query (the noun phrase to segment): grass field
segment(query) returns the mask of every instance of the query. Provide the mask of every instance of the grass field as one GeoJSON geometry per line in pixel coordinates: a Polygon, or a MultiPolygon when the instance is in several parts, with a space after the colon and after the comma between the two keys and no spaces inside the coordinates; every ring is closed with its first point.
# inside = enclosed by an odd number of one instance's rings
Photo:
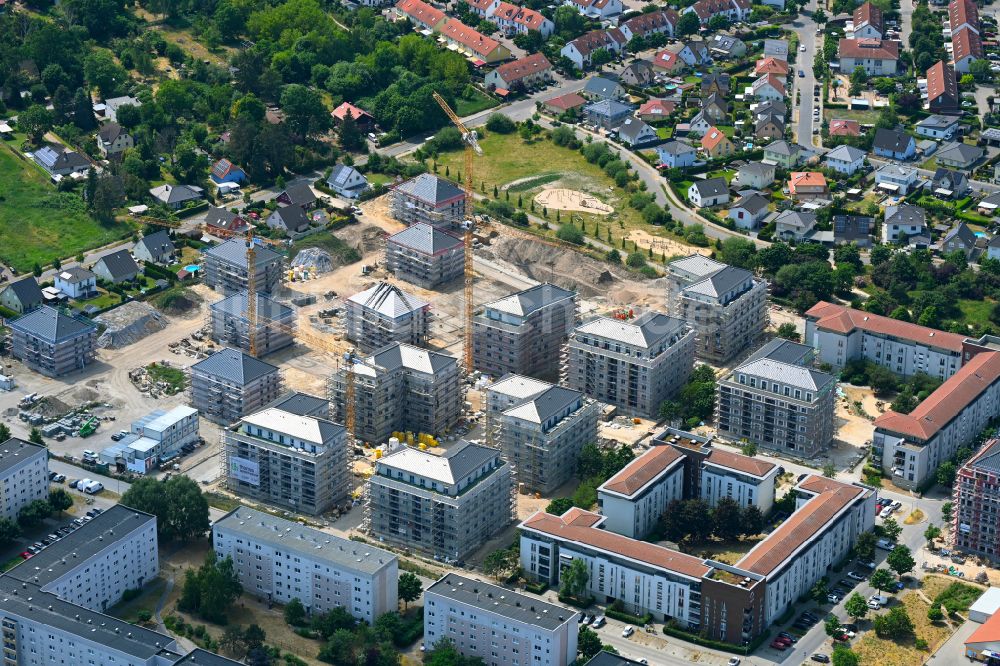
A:
{"type": "Polygon", "coordinates": [[[824,108],[823,114],[826,119],[840,119],[855,120],[863,124],[874,124],[878,118],[880,110],[860,110],[838,109],[832,109],[824,108]]]}
{"type": "Polygon", "coordinates": [[[173,395],[184,390],[186,383],[186,377],[183,371],[177,368],[165,366],[157,363],[153,363],[146,367],[149,378],[152,382],[165,382],[170,386],[166,392],[169,395],[173,395]]]}
{"type": "Polygon", "coordinates": [[[45,266],[55,259],[70,258],[83,251],[104,245],[127,235],[131,230],[126,224],[101,225],[87,214],[82,200],[77,194],[57,192],[40,171],[21,161],[4,148],[0,147],[0,237],[0,260],[10,265],[17,274],[30,271],[35,263],[45,266]]]}
{"type": "Polygon", "coordinates": [[[499,105],[498,101],[476,90],[476,95],[468,98],[462,97],[457,98],[455,112],[462,117],[474,114],[499,105]]]}
{"type": "Polygon", "coordinates": [[[957,304],[964,316],[963,318],[965,323],[975,325],[984,326],[991,324],[990,317],[991,312],[996,304],[993,300],[982,300],[960,299],[957,304]]]}

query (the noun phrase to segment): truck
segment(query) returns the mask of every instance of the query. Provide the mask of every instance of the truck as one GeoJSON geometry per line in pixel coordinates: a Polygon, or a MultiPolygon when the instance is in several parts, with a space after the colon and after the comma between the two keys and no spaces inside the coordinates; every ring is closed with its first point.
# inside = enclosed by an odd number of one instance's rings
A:
{"type": "Polygon", "coordinates": [[[96,417],[91,417],[79,428],[79,433],[80,437],[85,438],[93,434],[97,429],[99,423],[96,417]]]}

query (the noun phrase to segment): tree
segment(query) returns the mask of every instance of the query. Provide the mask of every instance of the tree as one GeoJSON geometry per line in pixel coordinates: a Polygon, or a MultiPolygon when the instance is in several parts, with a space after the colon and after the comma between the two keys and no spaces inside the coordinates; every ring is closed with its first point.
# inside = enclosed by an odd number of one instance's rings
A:
{"type": "Polygon", "coordinates": [[[5,546],[14,542],[21,535],[21,529],[17,522],[6,517],[0,517],[0,545],[5,546]]]}
{"type": "Polygon", "coordinates": [[[883,521],[883,531],[887,539],[893,542],[897,540],[902,531],[902,528],[894,518],[890,517],[883,521]]]}
{"type": "Polygon", "coordinates": [[[232,558],[228,556],[222,561],[218,560],[214,551],[210,551],[203,565],[197,569],[189,569],[186,574],[178,607],[182,611],[196,614],[208,621],[222,624],[226,623],[226,612],[243,590],[234,567],[232,558]]]}
{"type": "MultiPolygon", "coordinates": [[[[114,97],[124,85],[131,80],[127,70],[116,62],[112,54],[109,50],[97,48],[91,51],[84,60],[84,76],[86,80],[92,87],[96,87],[103,98],[114,97]]],[[[168,80],[163,82],[161,86],[171,82],[168,80]]]]}
{"type": "Polygon", "coordinates": [[[856,66],[850,77],[850,88],[849,93],[853,96],[858,95],[862,89],[868,82],[868,75],[865,69],[861,66],[856,66]]]}
{"type": "Polygon", "coordinates": [[[626,265],[633,268],[641,268],[647,265],[647,260],[645,255],[641,252],[637,251],[633,251],[627,255],[626,261],[626,265]]]}
{"type": "Polygon", "coordinates": [[[935,550],[935,540],[941,536],[941,529],[934,525],[929,525],[924,532],[924,536],[928,543],[928,548],[931,550],[935,550]]]}
{"type": "Polygon", "coordinates": [[[991,66],[989,61],[984,59],[977,59],[972,62],[969,67],[970,74],[977,83],[987,83],[993,81],[994,75],[990,68],[991,66]]]}
{"type": "Polygon", "coordinates": [[[758,448],[756,444],[748,441],[741,444],[740,448],[743,455],[750,457],[755,457],[758,452],[758,448]]]}
{"type": "Polygon", "coordinates": [[[253,649],[262,646],[266,638],[266,633],[259,625],[252,623],[244,630],[244,641],[249,649],[253,649]]]}
{"type": "Polygon", "coordinates": [[[941,507],[943,521],[947,523],[951,521],[953,506],[953,502],[944,502],[941,507]]]}
{"type": "Polygon", "coordinates": [[[134,482],[121,499],[122,504],[157,516],[158,535],[165,541],[186,540],[203,536],[209,529],[209,514],[207,500],[196,482],[185,476],[178,475],[162,482],[152,478],[144,478],[134,482]]]}
{"type": "Polygon", "coordinates": [[[422,591],[422,584],[418,577],[411,572],[404,572],[399,575],[398,584],[398,596],[404,603],[404,609],[408,603],[416,600],[420,595],[422,591]]]}
{"type": "Polygon", "coordinates": [[[797,343],[801,337],[795,324],[790,322],[787,322],[780,325],[776,333],[777,337],[783,338],[797,343]]]}
{"type": "Polygon", "coordinates": [[[359,151],[364,145],[364,137],[358,126],[356,121],[351,113],[347,113],[341,122],[339,130],[340,145],[346,151],[359,151]]]}
{"type": "Polygon", "coordinates": [[[287,623],[294,626],[304,626],[306,623],[306,611],[304,605],[297,597],[292,599],[285,605],[284,612],[284,618],[287,623]]]}
{"type": "Polygon", "coordinates": [[[33,105],[18,115],[18,129],[24,131],[31,143],[36,145],[40,143],[45,133],[51,129],[53,120],[52,115],[44,106],[38,105],[33,105]]]}
{"type": "Polygon", "coordinates": [[[700,27],[700,21],[697,15],[693,12],[689,12],[682,14],[678,22],[676,30],[679,36],[686,36],[696,33],[700,27]]]}
{"type": "Polygon", "coordinates": [[[22,528],[29,529],[42,523],[51,513],[51,508],[46,500],[34,500],[21,508],[17,517],[17,521],[22,528]]]}
{"type": "Polygon", "coordinates": [[[7,440],[11,438],[11,432],[9,428],[6,424],[0,423],[0,443],[6,442],[7,440]]]}
{"type": "Polygon", "coordinates": [[[874,630],[877,635],[882,638],[887,638],[896,640],[905,638],[913,635],[914,629],[913,623],[903,606],[894,606],[887,614],[877,616],[873,619],[872,624],[874,630]]]}
{"type": "Polygon", "coordinates": [[[906,546],[901,544],[896,546],[888,555],[886,559],[888,566],[900,576],[910,572],[915,568],[915,562],[910,549],[906,546]]]}
{"type": "Polygon", "coordinates": [[[859,533],[855,546],[855,552],[861,561],[871,561],[874,557],[877,539],[876,535],[870,531],[859,533]]]}
{"type": "Polygon", "coordinates": [[[836,469],[833,463],[828,463],[823,466],[822,471],[823,476],[827,478],[834,478],[836,474],[836,469]]]}
{"type": "Polygon", "coordinates": [[[944,613],[941,609],[940,605],[932,605],[928,610],[927,615],[928,619],[932,622],[940,622],[944,620],[944,613]]]}
{"type": "Polygon", "coordinates": [[[554,515],[561,515],[574,506],[570,498],[555,498],[547,506],[545,510],[548,513],[554,515]]]}
{"type": "Polygon", "coordinates": [[[582,656],[584,660],[588,660],[592,658],[600,652],[602,648],[602,644],[600,638],[597,633],[588,627],[581,626],[578,635],[578,653],[582,656]]]}
{"type": "Polygon", "coordinates": [[[938,484],[949,488],[953,486],[957,475],[957,469],[955,463],[949,461],[945,461],[939,465],[935,473],[935,477],[938,484]]]}
{"type": "Polygon", "coordinates": [[[499,581],[508,577],[519,567],[519,554],[517,550],[513,549],[503,549],[494,551],[484,559],[482,566],[483,572],[499,581]]]}
{"type": "Polygon", "coordinates": [[[318,91],[299,84],[288,84],[281,93],[280,104],[292,133],[305,138],[322,132],[330,128],[331,118],[318,91]]]}
{"type": "Polygon", "coordinates": [[[834,646],[831,659],[833,666],[860,666],[860,657],[849,648],[843,645],[834,646]]]}
{"type": "Polygon", "coordinates": [[[748,505],[742,509],[742,533],[745,535],[753,535],[760,534],[764,527],[764,517],[762,512],[758,506],[754,505],[748,505]]]}
{"type": "Polygon", "coordinates": [[[33,427],[29,433],[29,442],[33,443],[40,446],[44,446],[45,444],[41,431],[37,427],[33,427]]]}
{"type": "Polygon", "coordinates": [[[53,512],[62,512],[72,507],[74,503],[72,498],[66,490],[62,488],[56,488],[49,493],[48,502],[53,512]]]}
{"type": "Polygon", "coordinates": [[[487,130],[493,132],[500,134],[509,134],[514,132],[517,128],[516,123],[507,116],[501,113],[494,113],[489,116],[485,126],[487,130]]]}
{"type": "Polygon", "coordinates": [[[888,591],[894,588],[895,584],[895,578],[892,573],[888,569],[880,568],[873,572],[870,578],[870,584],[875,588],[881,591],[888,591]]]}
{"type": "Polygon", "coordinates": [[[219,647],[223,649],[230,654],[236,656],[242,656],[246,651],[246,646],[243,631],[237,626],[229,625],[219,639],[219,647]]]}
{"type": "Polygon", "coordinates": [[[272,666],[272,658],[266,647],[262,646],[256,646],[249,651],[245,659],[247,666],[272,666]]]}
{"type": "Polygon", "coordinates": [[[578,599],[584,599],[587,591],[587,585],[589,578],[589,574],[586,565],[582,559],[576,558],[571,561],[570,566],[563,570],[560,576],[560,595],[571,597],[578,599]]]}
{"type": "Polygon", "coordinates": [[[605,256],[605,260],[612,264],[619,265],[621,264],[621,255],[617,249],[613,248],[606,252],[605,256]]]}
{"type": "Polygon", "coordinates": [[[720,538],[726,540],[732,540],[738,538],[742,533],[742,517],[740,507],[736,500],[729,497],[723,497],[718,502],[712,513],[713,527],[714,534],[720,538]]]}
{"type": "MultiPolygon", "coordinates": [[[[843,632],[840,621],[837,617],[831,615],[824,621],[824,628],[827,635],[831,637],[839,637],[843,632]]],[[[825,601],[825,584],[824,589],[823,601],[825,601]]]]}
{"type": "Polygon", "coordinates": [[[556,237],[563,241],[578,245],[583,245],[585,241],[584,233],[578,228],[570,224],[562,224],[556,232],[556,237]]]}
{"type": "Polygon", "coordinates": [[[856,619],[862,619],[867,615],[868,611],[867,602],[861,594],[854,592],[850,596],[845,603],[845,611],[852,617],[856,619]]]}
{"type": "Polygon", "coordinates": [[[343,606],[336,606],[327,612],[313,616],[310,627],[318,633],[325,639],[328,639],[339,631],[353,629],[356,624],[355,618],[343,606]]]}
{"type": "MultiPolygon", "coordinates": [[[[449,638],[442,638],[435,643],[433,648],[425,653],[423,661],[424,666],[483,666],[483,660],[476,657],[467,657],[461,654],[456,648],[453,640],[449,638]]],[[[350,660],[340,659],[328,659],[327,661],[337,664],[347,664],[350,660]]],[[[579,636],[583,636],[582,628],[579,636]]],[[[349,637],[353,638],[349,633],[349,637]]]]}

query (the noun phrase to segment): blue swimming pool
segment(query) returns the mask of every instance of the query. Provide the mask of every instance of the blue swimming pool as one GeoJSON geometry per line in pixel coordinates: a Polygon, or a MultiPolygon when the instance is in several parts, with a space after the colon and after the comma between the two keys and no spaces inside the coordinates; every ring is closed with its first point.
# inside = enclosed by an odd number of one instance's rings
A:
{"type": "Polygon", "coordinates": [[[190,273],[192,273],[196,272],[200,270],[200,265],[191,264],[189,265],[184,266],[184,270],[185,270],[190,273]]]}

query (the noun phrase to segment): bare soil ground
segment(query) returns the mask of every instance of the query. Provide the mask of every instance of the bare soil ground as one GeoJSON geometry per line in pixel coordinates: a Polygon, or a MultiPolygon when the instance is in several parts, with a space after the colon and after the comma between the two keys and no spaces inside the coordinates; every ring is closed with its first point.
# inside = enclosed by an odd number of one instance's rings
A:
{"type": "Polygon", "coordinates": [[[554,209],[604,215],[614,212],[614,208],[587,193],[567,188],[546,188],[534,197],[535,203],[541,206],[554,209]]]}
{"type": "Polygon", "coordinates": [[[667,257],[676,256],[687,256],[693,253],[701,254],[707,256],[711,254],[711,248],[698,248],[672,239],[655,236],[642,229],[633,229],[628,232],[627,240],[634,242],[639,248],[647,250],[651,247],[656,255],[662,254],[667,257]]]}

